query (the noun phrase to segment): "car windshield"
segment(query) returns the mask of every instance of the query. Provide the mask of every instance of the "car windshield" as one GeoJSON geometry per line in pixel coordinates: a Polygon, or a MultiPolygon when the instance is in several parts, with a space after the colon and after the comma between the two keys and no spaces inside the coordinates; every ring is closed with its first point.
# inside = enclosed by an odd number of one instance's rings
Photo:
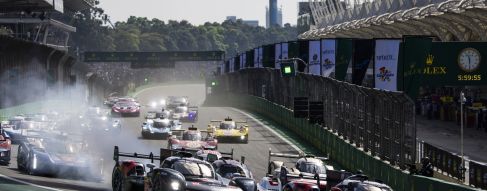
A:
{"type": "Polygon", "coordinates": [[[199,141],[203,138],[202,137],[200,133],[184,133],[182,138],[183,140],[192,141],[199,141]]]}
{"type": "Polygon", "coordinates": [[[186,177],[190,177],[209,178],[214,178],[214,173],[212,173],[212,168],[207,164],[193,162],[187,161],[181,161],[173,164],[173,169],[181,173],[186,177]]]}
{"type": "Polygon", "coordinates": [[[156,121],[153,123],[153,127],[158,128],[165,128],[170,126],[168,125],[170,125],[168,121],[156,121]]]}
{"type": "Polygon", "coordinates": [[[361,184],[354,190],[359,191],[392,191],[389,189],[384,187],[382,188],[377,187],[373,185],[363,184],[361,184]]]}
{"type": "Polygon", "coordinates": [[[233,122],[228,122],[220,123],[220,129],[234,129],[236,127],[235,122],[231,121],[233,122]]]}
{"type": "Polygon", "coordinates": [[[218,173],[224,177],[226,178],[230,178],[233,177],[234,173],[238,173],[239,174],[242,176],[246,176],[246,175],[243,169],[239,167],[230,165],[224,165],[218,169],[218,173]]]}
{"type": "Polygon", "coordinates": [[[174,97],[173,102],[178,103],[186,103],[186,98],[182,97],[177,97],[179,98],[175,98],[174,97]]]}
{"type": "Polygon", "coordinates": [[[129,107],[134,106],[134,104],[130,102],[119,102],[115,105],[118,107],[129,107]]]}
{"type": "Polygon", "coordinates": [[[183,113],[187,112],[188,108],[186,107],[178,107],[175,109],[175,113],[183,113]]]}
{"type": "Polygon", "coordinates": [[[79,148],[76,144],[74,144],[58,141],[49,141],[44,144],[45,148],[45,150],[51,153],[60,154],[71,154],[78,153],[80,149],[79,148]]]}
{"type": "Polygon", "coordinates": [[[304,172],[311,173],[326,174],[326,170],[324,166],[316,164],[317,163],[305,163],[304,165],[300,165],[298,169],[299,171],[304,172]]]}

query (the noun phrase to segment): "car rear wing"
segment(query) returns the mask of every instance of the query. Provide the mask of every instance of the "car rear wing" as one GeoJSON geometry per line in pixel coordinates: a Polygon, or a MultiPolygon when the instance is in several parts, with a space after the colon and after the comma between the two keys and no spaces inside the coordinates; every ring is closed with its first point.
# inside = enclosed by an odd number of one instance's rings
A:
{"type": "Polygon", "coordinates": [[[119,148],[118,146],[114,146],[114,152],[113,159],[116,163],[117,166],[118,164],[120,156],[121,157],[135,158],[144,159],[150,159],[152,164],[153,162],[154,164],[154,160],[158,160],[161,161],[163,160],[161,156],[156,156],[151,152],[148,154],[133,153],[121,152],[120,153],[119,148]]]}
{"type": "Polygon", "coordinates": [[[232,148],[230,152],[220,152],[220,153],[225,160],[233,160],[234,156],[234,149],[232,148]]]}
{"type": "Polygon", "coordinates": [[[298,158],[296,159],[303,158],[314,158],[325,161],[329,160],[329,158],[327,157],[317,157],[313,155],[309,154],[301,153],[297,154],[279,153],[273,153],[270,147],[269,149],[269,162],[271,161],[271,157],[288,158],[298,158]]]}

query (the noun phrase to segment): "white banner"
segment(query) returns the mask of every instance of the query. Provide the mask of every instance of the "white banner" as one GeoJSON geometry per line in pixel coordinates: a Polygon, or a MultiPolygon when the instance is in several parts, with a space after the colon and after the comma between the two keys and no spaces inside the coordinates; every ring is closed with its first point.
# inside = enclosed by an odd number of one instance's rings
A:
{"type": "Polygon", "coordinates": [[[280,43],[276,44],[275,45],[275,67],[276,69],[280,69],[280,64],[279,60],[283,59],[282,58],[281,45],[280,43]]]}
{"type": "Polygon", "coordinates": [[[336,40],[334,39],[323,39],[321,42],[322,49],[321,52],[322,73],[323,76],[328,77],[332,77],[334,76],[330,76],[335,72],[336,56],[335,58],[336,48],[336,40]]]}
{"type": "Polygon", "coordinates": [[[259,57],[259,63],[258,61],[259,65],[259,68],[263,68],[264,67],[263,64],[263,47],[259,47],[259,53],[258,51],[259,57]]]}
{"type": "Polygon", "coordinates": [[[321,43],[320,41],[309,41],[309,54],[308,61],[309,69],[309,73],[315,75],[321,75],[321,63],[320,59],[321,43]]]}
{"type": "Polygon", "coordinates": [[[254,50],[254,67],[257,68],[258,68],[259,56],[259,50],[260,49],[256,48],[254,50]]]}
{"type": "Polygon", "coordinates": [[[397,91],[397,81],[398,63],[399,49],[401,40],[388,40],[382,39],[384,40],[376,40],[375,51],[375,64],[374,68],[375,82],[375,88],[392,91],[397,91]]]}
{"type": "Polygon", "coordinates": [[[289,49],[288,51],[289,47],[289,45],[286,41],[286,43],[282,43],[281,45],[282,59],[288,59],[289,57],[289,49]]]}

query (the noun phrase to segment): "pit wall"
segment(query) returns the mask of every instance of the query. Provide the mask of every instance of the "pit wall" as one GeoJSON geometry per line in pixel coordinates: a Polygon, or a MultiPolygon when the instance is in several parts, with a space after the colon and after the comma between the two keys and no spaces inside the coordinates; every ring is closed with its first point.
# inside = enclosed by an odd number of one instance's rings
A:
{"type": "Polygon", "coordinates": [[[276,104],[260,97],[227,93],[217,95],[211,94],[207,96],[206,105],[229,106],[247,110],[261,115],[278,123],[282,128],[286,128],[295,133],[301,138],[309,143],[322,152],[329,154],[330,158],[338,163],[346,169],[353,171],[360,169],[372,179],[382,180],[389,185],[395,190],[414,191],[468,191],[476,189],[462,185],[447,182],[432,178],[414,175],[410,175],[407,171],[403,171],[388,164],[366,153],[350,144],[335,133],[322,127],[309,124],[305,119],[294,118],[292,110],[287,109],[283,106],[276,104]]]}

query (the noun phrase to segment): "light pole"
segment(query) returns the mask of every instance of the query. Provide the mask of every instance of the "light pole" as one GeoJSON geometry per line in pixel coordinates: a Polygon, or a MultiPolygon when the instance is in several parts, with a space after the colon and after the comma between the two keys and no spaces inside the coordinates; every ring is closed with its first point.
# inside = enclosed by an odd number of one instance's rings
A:
{"type": "MultiPolygon", "coordinates": [[[[466,101],[465,95],[463,91],[460,93],[460,97],[461,117],[461,136],[460,140],[461,152],[461,168],[462,173],[464,172],[465,165],[464,156],[464,105],[466,101]]],[[[464,174],[462,174],[462,176],[463,178],[464,174]]]]}

